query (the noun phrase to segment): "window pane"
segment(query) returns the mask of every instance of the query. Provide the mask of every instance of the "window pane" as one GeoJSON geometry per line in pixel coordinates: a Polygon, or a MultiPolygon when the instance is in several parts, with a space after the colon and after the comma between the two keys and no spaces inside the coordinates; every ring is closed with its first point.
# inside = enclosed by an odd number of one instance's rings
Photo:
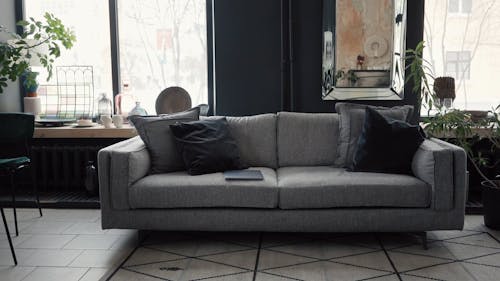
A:
{"type": "Polygon", "coordinates": [[[471,13],[472,7],[472,0],[462,0],[462,13],[471,13]]]}
{"type": "Polygon", "coordinates": [[[139,0],[118,0],[120,67],[122,83],[129,84],[130,91],[140,102],[150,115],[155,113],[155,102],[158,95],[163,89],[173,86],[179,86],[187,90],[191,97],[193,106],[208,102],[207,72],[206,1],[202,0],[143,1],[139,0]]]}
{"type": "Polygon", "coordinates": [[[62,111],[73,110],[75,108],[69,105],[66,109],[56,106],[62,102],[85,103],[85,112],[94,111],[98,94],[104,92],[110,97],[112,93],[111,59],[110,46],[109,17],[108,5],[103,5],[103,0],[46,0],[42,1],[36,0],[25,0],[26,18],[33,17],[38,20],[42,20],[45,12],[49,12],[60,18],[65,26],[74,29],[77,41],[71,50],[62,50],[61,57],[56,60],[54,66],[54,75],[50,82],[45,81],[46,73],[41,73],[39,93],[41,91],[43,108],[43,112],[46,108],[49,114],[55,114],[62,111]],[[74,80],[78,82],[83,79],[87,82],[88,87],[75,90],[82,99],[58,101],[57,95],[64,91],[68,94],[69,88],[56,87],[57,81],[56,67],[65,65],[64,71],[82,71],[82,69],[75,69],[74,66],[85,66],[85,78],[78,76],[65,79],[70,82],[74,80]],[[94,98],[89,98],[91,93],[94,98]],[[86,100],[82,97],[87,96],[86,100]]]}
{"type": "MultiPolygon", "coordinates": [[[[449,0],[449,4],[448,9],[450,13],[458,13],[459,11],[459,4],[460,0],[449,0]]],[[[441,0],[435,0],[438,1],[443,1],[441,0]]]]}
{"type": "MultiPolygon", "coordinates": [[[[494,81],[498,80],[497,76],[500,71],[500,30],[498,22],[500,15],[500,6],[497,0],[475,0],[474,7],[469,16],[459,17],[449,15],[447,11],[447,0],[434,0],[425,2],[425,29],[424,38],[426,46],[424,53],[424,58],[433,62],[433,70],[436,77],[447,75],[456,76],[456,99],[454,103],[455,108],[474,110],[489,110],[494,106],[500,103],[500,92],[496,89],[494,81]],[[452,66],[448,63],[454,57],[460,62],[458,66],[452,66]],[[450,52],[460,52],[454,54],[450,52]]],[[[453,1],[448,1],[451,6],[453,1]]]]}

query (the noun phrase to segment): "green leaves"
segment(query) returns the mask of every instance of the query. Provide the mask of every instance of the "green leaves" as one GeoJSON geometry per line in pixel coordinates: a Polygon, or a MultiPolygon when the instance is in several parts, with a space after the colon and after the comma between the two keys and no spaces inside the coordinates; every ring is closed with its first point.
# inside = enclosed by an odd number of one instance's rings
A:
{"type": "Polygon", "coordinates": [[[434,100],[437,98],[432,87],[432,84],[435,78],[432,70],[431,63],[423,58],[423,53],[425,46],[425,42],[421,40],[414,49],[410,49],[406,50],[406,54],[405,59],[407,63],[406,65],[406,69],[409,69],[410,73],[405,79],[405,83],[412,81],[413,83],[413,87],[412,89],[413,93],[418,95],[419,101],[421,103],[430,111],[434,106],[434,100]]]}
{"type": "MultiPolygon", "coordinates": [[[[39,60],[41,65],[49,72],[48,81],[52,76],[53,66],[54,60],[61,56],[61,46],[66,49],[70,49],[76,41],[76,37],[74,33],[71,29],[65,27],[60,19],[49,13],[45,13],[44,17],[45,22],[35,20],[32,16],[29,20],[21,20],[16,25],[24,28],[23,33],[19,35],[15,33],[7,31],[3,26],[0,26],[0,32],[8,34],[11,38],[12,44],[0,43],[0,94],[7,85],[7,80],[15,81],[25,73],[30,73],[30,67],[29,63],[31,59],[35,58],[39,60]],[[37,51],[38,46],[47,46],[50,54],[42,54],[37,51]]],[[[27,75],[28,84],[34,86],[30,83],[36,83],[36,79],[31,79],[34,77],[27,75]]]]}

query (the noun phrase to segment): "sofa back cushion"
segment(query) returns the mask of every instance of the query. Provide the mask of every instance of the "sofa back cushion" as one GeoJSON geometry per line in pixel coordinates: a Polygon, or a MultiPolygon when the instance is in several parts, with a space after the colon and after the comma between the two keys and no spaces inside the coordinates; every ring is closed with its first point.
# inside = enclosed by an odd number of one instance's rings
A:
{"type": "Polygon", "coordinates": [[[335,166],[340,167],[350,167],[352,164],[359,137],[362,132],[365,116],[365,111],[367,107],[377,110],[381,115],[387,118],[408,122],[413,113],[413,106],[406,105],[393,107],[389,108],[387,107],[371,106],[362,104],[344,103],[337,103],[335,108],[339,115],[340,119],[339,140],[337,154],[337,158],[335,162],[335,166]]]}
{"type": "Polygon", "coordinates": [[[280,112],[278,115],[278,158],[280,167],[293,166],[326,166],[333,165],[337,156],[337,148],[339,129],[339,118],[338,114],[330,113],[302,113],[280,112]]]}
{"type": "Polygon", "coordinates": [[[177,171],[185,170],[184,162],[176,146],[174,137],[170,130],[169,125],[179,122],[185,122],[194,121],[199,119],[199,106],[186,111],[172,114],[167,114],[153,117],[131,116],[131,120],[141,138],[145,144],[151,156],[151,174],[165,173],[177,171]]]}
{"type": "MultiPolygon", "coordinates": [[[[239,149],[240,158],[243,164],[252,167],[267,167],[275,169],[278,167],[276,141],[276,114],[263,114],[259,115],[240,117],[226,117],[231,135],[235,140],[239,149]]],[[[221,118],[214,115],[214,117],[206,117],[201,119],[221,118]]]]}

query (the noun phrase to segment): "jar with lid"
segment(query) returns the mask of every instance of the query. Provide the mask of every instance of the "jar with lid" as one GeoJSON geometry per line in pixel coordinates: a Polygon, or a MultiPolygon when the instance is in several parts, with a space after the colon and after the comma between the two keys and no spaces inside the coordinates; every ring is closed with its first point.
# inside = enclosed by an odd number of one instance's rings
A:
{"type": "Polygon", "coordinates": [[[112,100],[107,97],[106,93],[101,93],[101,96],[99,100],[98,99],[97,116],[97,122],[100,123],[101,123],[101,116],[105,115],[112,116],[112,111],[113,109],[112,104],[112,100]]]}

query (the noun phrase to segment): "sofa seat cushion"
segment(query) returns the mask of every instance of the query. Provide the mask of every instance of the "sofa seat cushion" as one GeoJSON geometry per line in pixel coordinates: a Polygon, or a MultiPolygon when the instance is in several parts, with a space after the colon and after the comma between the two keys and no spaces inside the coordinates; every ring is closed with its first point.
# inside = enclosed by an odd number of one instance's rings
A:
{"type": "Polygon", "coordinates": [[[216,173],[193,176],[189,175],[186,171],[163,174],[156,174],[147,176],[140,180],[130,187],[129,194],[129,198],[130,206],[135,209],[144,208],[189,208],[222,207],[263,208],[277,208],[278,202],[278,193],[276,172],[272,168],[258,167],[250,169],[257,169],[261,171],[264,177],[264,181],[226,181],[222,172],[216,173]]]}
{"type": "Polygon", "coordinates": [[[322,166],[316,167],[284,167],[277,170],[279,193],[279,209],[303,209],[349,207],[429,207],[431,198],[431,187],[424,182],[412,176],[406,175],[375,173],[349,172],[342,168],[337,168],[322,166]]]}

